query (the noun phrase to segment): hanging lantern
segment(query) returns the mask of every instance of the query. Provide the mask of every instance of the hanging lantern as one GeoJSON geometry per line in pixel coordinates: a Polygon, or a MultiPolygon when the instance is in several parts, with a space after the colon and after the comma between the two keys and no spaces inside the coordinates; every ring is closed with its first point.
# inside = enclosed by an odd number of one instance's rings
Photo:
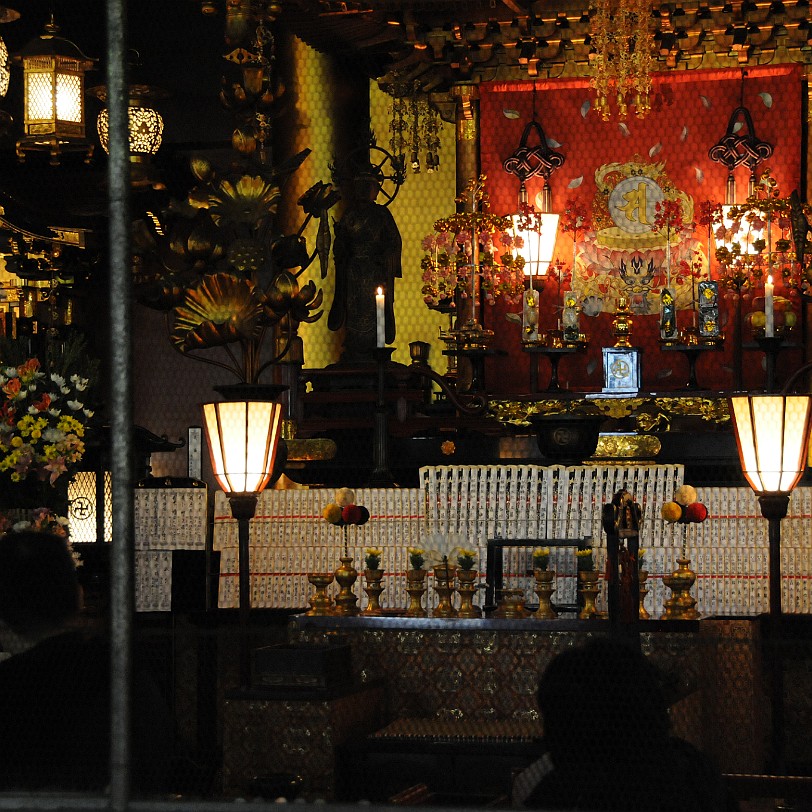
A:
{"type": "Polygon", "coordinates": [[[27,151],[48,151],[51,165],[59,165],[61,154],[70,151],[85,152],[85,161],[89,163],[94,149],[85,138],[84,78],[86,71],[92,68],[96,61],[84,55],[74,43],[56,35],[59,30],[52,15],[45,27],[45,32],[14,55],[14,63],[22,65],[24,76],[24,136],[17,141],[17,155],[22,162],[27,151]]]}
{"type": "MultiPolygon", "coordinates": [[[[131,181],[133,186],[141,186],[150,185],[154,188],[163,188],[163,184],[157,178],[151,159],[158,151],[162,142],[164,123],[160,113],[152,106],[155,101],[168,97],[168,93],[162,89],[145,84],[130,84],[129,89],[128,118],[130,159],[131,165],[131,181]]],[[[109,154],[109,112],[105,105],[97,117],[97,130],[101,146],[105,153],[109,154]]],[[[88,89],[88,93],[106,105],[107,101],[107,89],[105,85],[88,89]]]]}
{"type": "MultiPolygon", "coordinates": [[[[5,97],[8,91],[10,80],[10,67],[11,61],[7,46],[2,38],[0,38],[0,97],[5,97]]],[[[5,23],[14,21],[19,19],[19,13],[15,10],[0,6],[0,23],[5,23]]],[[[0,127],[4,132],[11,124],[11,116],[5,111],[0,110],[0,127]]]]}
{"type": "Polygon", "coordinates": [[[524,275],[531,277],[545,276],[552,261],[554,252],[560,215],[549,212],[539,212],[531,210],[529,213],[512,215],[513,233],[522,240],[522,247],[516,250],[524,257],[524,275]]]}

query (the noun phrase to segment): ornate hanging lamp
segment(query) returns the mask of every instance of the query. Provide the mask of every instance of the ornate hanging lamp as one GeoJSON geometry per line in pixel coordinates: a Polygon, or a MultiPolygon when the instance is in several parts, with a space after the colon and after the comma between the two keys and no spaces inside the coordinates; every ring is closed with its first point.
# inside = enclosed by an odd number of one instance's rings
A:
{"type": "Polygon", "coordinates": [[[653,52],[654,44],[653,33],[649,26],[651,7],[645,0],[597,0],[591,19],[590,60],[593,76],[591,83],[597,94],[596,106],[604,120],[610,120],[611,114],[610,92],[615,94],[617,112],[620,119],[626,118],[630,101],[634,104],[636,116],[643,119],[650,109],[649,95],[651,87],[651,74],[654,64],[653,52]]]}
{"type": "Polygon", "coordinates": [[[536,116],[536,86],[534,81],[532,119],[524,128],[518,148],[502,163],[506,172],[516,175],[520,182],[518,197],[519,211],[511,217],[514,235],[522,246],[519,250],[524,260],[524,273],[529,279],[529,289],[525,292],[523,307],[523,335],[531,340],[535,340],[538,334],[539,308],[539,294],[553,256],[558,229],[559,215],[551,211],[551,190],[549,179],[552,173],[564,164],[565,156],[551,147],[536,116]],[[543,176],[544,184],[537,198],[539,209],[529,206],[526,180],[536,176],[543,176]],[[535,146],[529,145],[534,135],[535,146]]]}
{"type": "Polygon", "coordinates": [[[43,34],[31,41],[13,57],[14,63],[22,65],[24,77],[24,136],[17,141],[16,149],[19,160],[24,161],[28,151],[47,151],[52,165],[59,165],[61,154],[68,152],[85,152],[85,162],[90,162],[94,148],[85,139],[84,79],[86,71],[92,68],[97,61],[84,55],[75,44],[57,35],[59,29],[52,14],[43,34]]]}
{"type": "MultiPolygon", "coordinates": [[[[140,81],[130,82],[128,106],[129,146],[131,168],[131,182],[134,187],[151,186],[155,188],[163,188],[151,160],[161,147],[164,125],[163,118],[153,105],[157,102],[168,97],[168,93],[162,89],[140,81]]],[[[107,107],[107,87],[103,85],[88,89],[88,94],[95,97],[105,106],[97,116],[97,129],[100,143],[105,153],[109,153],[109,115],[107,107]]],[[[134,54],[131,72],[136,74],[140,67],[138,55],[134,54]]]]}

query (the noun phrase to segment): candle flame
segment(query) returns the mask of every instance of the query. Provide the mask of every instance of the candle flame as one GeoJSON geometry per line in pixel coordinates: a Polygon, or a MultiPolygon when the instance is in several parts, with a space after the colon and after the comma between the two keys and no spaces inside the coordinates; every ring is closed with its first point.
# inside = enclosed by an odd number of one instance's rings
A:
{"type": "Polygon", "coordinates": [[[382,287],[379,286],[377,289],[377,295],[382,296],[384,292],[382,287]]]}
{"type": "Polygon", "coordinates": [[[771,285],[773,284],[773,279],[772,275],[768,275],[768,278],[767,283],[771,285]]]}

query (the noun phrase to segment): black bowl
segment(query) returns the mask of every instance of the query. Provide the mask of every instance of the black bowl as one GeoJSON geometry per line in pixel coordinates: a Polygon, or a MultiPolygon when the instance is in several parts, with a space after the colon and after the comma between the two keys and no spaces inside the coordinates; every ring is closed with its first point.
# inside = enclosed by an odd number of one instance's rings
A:
{"type": "Polygon", "coordinates": [[[542,456],[551,463],[565,465],[579,465],[594,454],[598,444],[600,428],[604,417],[596,415],[558,414],[556,415],[533,415],[529,419],[536,433],[538,445],[542,456]]]}

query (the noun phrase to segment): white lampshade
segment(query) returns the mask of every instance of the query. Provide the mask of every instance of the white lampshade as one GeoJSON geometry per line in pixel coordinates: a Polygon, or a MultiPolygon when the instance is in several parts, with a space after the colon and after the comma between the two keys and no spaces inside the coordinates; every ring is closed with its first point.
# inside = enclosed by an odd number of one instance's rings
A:
{"type": "Polygon", "coordinates": [[[223,401],[203,404],[203,416],[214,474],[221,488],[228,493],[254,493],[262,491],[271,479],[282,425],[283,408],[281,404],[264,401],[223,401]]]}
{"type": "MultiPolygon", "coordinates": [[[[739,245],[739,255],[755,255],[759,253],[753,246],[756,241],[764,238],[764,229],[755,228],[747,221],[747,214],[740,219],[740,227],[734,234],[732,230],[734,221],[730,214],[731,209],[735,206],[725,204],[722,208],[722,221],[726,234],[724,238],[715,238],[716,248],[725,247],[732,252],[734,243],[739,245]]],[[[735,207],[741,209],[740,205],[735,207]]]]}
{"type": "Polygon", "coordinates": [[[746,478],[755,492],[761,495],[791,492],[803,474],[806,466],[812,415],[812,395],[765,395],[733,396],[730,401],[741,465],[746,478]]]}
{"type": "Polygon", "coordinates": [[[528,225],[528,215],[516,214],[511,216],[514,236],[522,239],[523,247],[517,250],[525,259],[524,272],[526,276],[540,276],[546,274],[553,257],[560,215],[547,212],[533,212],[529,218],[529,225],[537,227],[533,228],[521,227],[528,225]]]}

